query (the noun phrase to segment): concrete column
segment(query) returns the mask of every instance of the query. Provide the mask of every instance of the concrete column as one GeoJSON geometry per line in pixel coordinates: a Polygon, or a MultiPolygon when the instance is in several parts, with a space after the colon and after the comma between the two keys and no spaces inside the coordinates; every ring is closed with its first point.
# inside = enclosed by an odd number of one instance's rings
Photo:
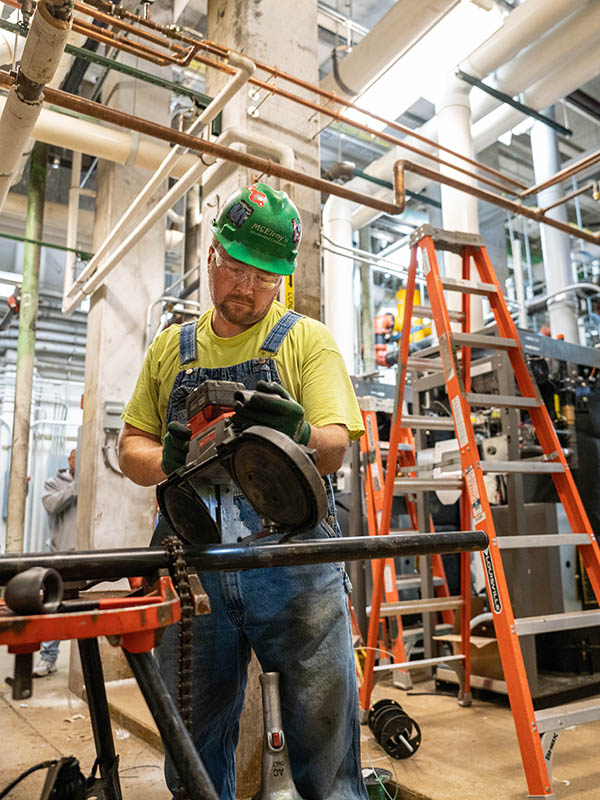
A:
{"type": "MultiPolygon", "coordinates": [[[[313,0],[300,4],[287,0],[208,0],[207,37],[318,85],[317,2],[313,0]]],[[[250,86],[238,95],[223,112],[223,129],[235,125],[271,137],[293,149],[295,156],[295,168],[310,175],[319,176],[318,116],[314,116],[310,110],[274,95],[267,96],[265,92],[250,86]]],[[[319,319],[321,312],[321,273],[319,243],[320,211],[320,194],[312,190],[298,186],[291,186],[292,198],[300,210],[303,232],[298,269],[295,274],[296,310],[319,319]]],[[[231,193],[241,186],[261,179],[260,175],[244,168],[236,168],[226,172],[226,177],[203,186],[202,261],[206,264],[206,255],[211,238],[210,223],[231,193]]],[[[223,86],[229,76],[208,68],[206,90],[211,97],[223,86]]],[[[201,301],[207,308],[210,303],[204,268],[201,285],[201,301]]],[[[277,179],[265,178],[266,182],[287,191],[289,187],[279,185],[277,179]]],[[[293,85],[278,81],[287,91],[295,92],[293,85]]],[[[268,80],[268,74],[257,70],[257,78],[268,80]]]]}
{"type": "MultiPolygon", "coordinates": [[[[326,249],[323,254],[323,276],[325,323],[335,337],[350,374],[354,374],[356,370],[355,354],[354,305],[353,279],[354,259],[333,253],[326,249]]],[[[323,229],[325,237],[340,246],[349,248],[353,247],[352,236],[352,204],[340,197],[330,196],[326,202],[323,211],[323,229]]],[[[325,239],[325,248],[332,248],[331,243],[325,239]]]]}
{"type": "MultiPolygon", "coordinates": [[[[462,154],[473,158],[473,149],[470,126],[470,110],[469,97],[470,87],[453,76],[449,76],[436,106],[438,121],[438,142],[462,154]]],[[[477,198],[447,186],[441,186],[441,194],[443,225],[444,229],[469,233],[479,233],[477,204],[477,198]]],[[[444,263],[447,276],[460,278],[462,274],[462,262],[460,256],[444,252],[444,263]]],[[[471,296],[471,330],[477,330],[483,326],[482,300],[476,296],[471,296]]],[[[454,292],[448,294],[448,307],[454,310],[461,310],[461,294],[454,292]]],[[[440,172],[455,177],[459,174],[449,167],[441,166],[440,172]]],[[[440,152],[444,160],[452,162],[453,158],[445,152],[440,152]]],[[[460,179],[466,183],[471,182],[467,176],[460,173],[460,179]]],[[[458,164],[463,165],[457,158],[453,160],[458,164]]]]}
{"type": "MultiPolygon", "coordinates": [[[[571,264],[569,235],[542,223],[540,230],[547,293],[552,293],[574,282],[571,264]]],[[[535,122],[530,132],[535,182],[540,183],[553,175],[561,168],[556,133],[552,128],[540,122],[535,122]]],[[[573,294],[559,294],[548,301],[549,322],[552,336],[562,335],[566,341],[580,343],[577,322],[577,304],[573,294]]],[[[543,207],[549,205],[565,193],[564,185],[558,184],[537,194],[538,206],[543,207]]],[[[563,204],[549,211],[547,216],[567,223],[566,206],[563,204]]],[[[546,115],[554,113],[552,108],[545,111],[546,115]]]]}

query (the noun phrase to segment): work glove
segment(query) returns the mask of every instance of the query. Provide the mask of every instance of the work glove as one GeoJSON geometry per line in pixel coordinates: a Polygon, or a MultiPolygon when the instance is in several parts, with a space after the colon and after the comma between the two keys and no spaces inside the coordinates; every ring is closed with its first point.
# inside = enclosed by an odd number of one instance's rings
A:
{"type": "Polygon", "coordinates": [[[280,384],[273,382],[259,381],[256,386],[257,390],[246,403],[236,402],[234,407],[235,413],[232,419],[234,427],[242,430],[250,426],[255,425],[270,427],[288,435],[296,442],[307,446],[311,433],[310,425],[304,420],[304,410],[280,384]]]}
{"type": "Polygon", "coordinates": [[[185,464],[189,448],[189,443],[192,433],[190,429],[182,423],[177,421],[172,421],[168,423],[167,432],[163,441],[163,447],[161,465],[163,472],[168,475],[185,464]]]}

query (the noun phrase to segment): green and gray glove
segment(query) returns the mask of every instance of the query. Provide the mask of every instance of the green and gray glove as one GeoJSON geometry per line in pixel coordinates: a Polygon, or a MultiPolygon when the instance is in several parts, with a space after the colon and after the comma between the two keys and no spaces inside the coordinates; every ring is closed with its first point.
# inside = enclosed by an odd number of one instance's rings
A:
{"type": "Polygon", "coordinates": [[[182,423],[177,421],[172,421],[168,423],[167,432],[163,441],[163,447],[161,465],[163,472],[168,475],[185,464],[189,448],[189,443],[192,433],[190,429],[182,423]]]}
{"type": "Polygon", "coordinates": [[[304,410],[280,384],[273,382],[259,381],[256,386],[257,390],[247,403],[237,402],[235,406],[235,413],[232,419],[235,428],[242,430],[253,425],[259,425],[272,428],[288,435],[296,442],[307,446],[311,433],[310,425],[304,420],[304,410]]]}

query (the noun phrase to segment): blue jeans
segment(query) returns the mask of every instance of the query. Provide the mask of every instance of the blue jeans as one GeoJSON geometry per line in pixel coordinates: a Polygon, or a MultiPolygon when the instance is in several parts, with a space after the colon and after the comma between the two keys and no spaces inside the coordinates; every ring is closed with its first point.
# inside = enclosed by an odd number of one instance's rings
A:
{"type": "Polygon", "coordinates": [[[55,662],[57,658],[59,650],[59,640],[53,640],[55,641],[42,642],[40,651],[40,655],[41,659],[51,663],[55,662]]]}
{"type": "MultiPolygon", "coordinates": [[[[282,715],[294,780],[303,800],[368,800],[360,768],[358,700],[347,595],[349,583],[342,564],[330,563],[317,565],[260,569],[235,572],[210,572],[199,575],[211,602],[211,614],[193,618],[192,707],[194,741],[221,800],[235,800],[236,775],[235,755],[251,650],[255,652],[264,672],[279,671],[282,715]]],[[[166,629],[158,653],[161,672],[173,696],[177,696],[178,662],[178,624],[166,629]]],[[[328,538],[335,532],[324,524],[299,538],[328,538]]],[[[176,771],[167,756],[165,771],[168,786],[173,792],[177,783],[176,771]]]]}

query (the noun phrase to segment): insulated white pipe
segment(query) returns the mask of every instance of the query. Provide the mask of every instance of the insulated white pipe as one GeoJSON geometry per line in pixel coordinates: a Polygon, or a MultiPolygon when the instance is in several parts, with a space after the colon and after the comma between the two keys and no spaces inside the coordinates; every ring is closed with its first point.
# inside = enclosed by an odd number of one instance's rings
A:
{"type": "MultiPolygon", "coordinates": [[[[76,248],[79,208],[80,187],[82,160],[82,154],[77,152],[73,152],[71,176],[71,184],[69,192],[66,244],[68,248],[76,248]]],[[[69,291],[75,265],[75,253],[67,251],[66,255],[63,290],[63,295],[69,291]]]]}
{"type": "Polygon", "coordinates": [[[524,48],[536,40],[571,13],[581,6],[583,0],[525,0],[506,17],[502,27],[466,58],[462,64],[463,71],[482,79],[515,56],[524,48]]]}
{"type": "Polygon", "coordinates": [[[49,83],[53,78],[65,48],[72,21],[72,7],[68,1],[52,5],[46,0],[40,0],[33,16],[22,54],[20,67],[16,82],[10,89],[0,119],[0,141],[2,145],[0,152],[0,212],[3,206],[11,184],[11,179],[25,145],[30,136],[41,109],[42,99],[39,88],[49,83]],[[67,19],[55,18],[54,13],[61,14],[67,8],[67,19]]]}
{"type": "MultiPolygon", "coordinates": [[[[556,294],[563,288],[573,283],[569,236],[553,227],[541,224],[540,231],[547,294],[554,295],[547,303],[552,338],[562,335],[567,342],[579,343],[579,333],[577,319],[577,300],[573,294],[556,294]]],[[[535,182],[541,183],[556,173],[560,168],[560,160],[556,132],[543,123],[535,122],[531,130],[531,145],[535,182]]],[[[559,183],[544,190],[537,195],[538,203],[541,207],[551,204],[564,193],[559,183]]],[[[568,223],[565,205],[560,205],[547,211],[548,217],[568,223]]]]}
{"type": "MultiPolygon", "coordinates": [[[[492,86],[510,96],[516,96],[541,79],[558,64],[563,64],[582,48],[588,48],[594,41],[596,48],[600,47],[600,4],[596,2],[583,4],[561,24],[526,48],[515,58],[505,63],[496,70],[492,86]]],[[[474,90],[471,99],[472,115],[471,119],[474,124],[501,104],[497,99],[479,90],[474,90]]]]}
{"type": "Polygon", "coordinates": [[[511,244],[514,278],[516,299],[518,306],[518,323],[519,327],[527,329],[528,325],[522,265],[522,252],[520,239],[513,237],[511,240],[511,244]]]}
{"type": "MultiPolygon", "coordinates": [[[[353,375],[356,371],[355,352],[354,300],[353,285],[353,263],[349,264],[346,256],[332,252],[329,248],[323,251],[323,280],[325,315],[324,321],[336,340],[349,372],[353,375]]],[[[340,245],[352,248],[352,204],[347,200],[331,195],[325,203],[323,211],[323,235],[340,245]]]]}
{"type": "MultiPolygon", "coordinates": [[[[180,180],[176,183],[150,212],[140,221],[136,227],[100,266],[94,274],[74,289],[71,297],[65,296],[63,303],[63,313],[69,314],[81,303],[85,296],[91,294],[101,285],[108,274],[140,239],[144,236],[148,229],[176,203],[202,175],[205,171],[217,169],[221,164],[208,165],[199,160],[195,162],[180,180]]],[[[254,134],[234,127],[226,131],[217,139],[217,143],[225,146],[235,140],[238,135],[246,144],[256,146],[277,158],[281,158],[285,166],[293,167],[294,159],[293,151],[288,147],[272,140],[268,137],[254,134]]]]}
{"type": "MultiPolygon", "coordinates": [[[[442,94],[436,106],[438,121],[438,139],[440,144],[473,159],[473,147],[470,124],[469,86],[451,75],[447,80],[442,94]]],[[[445,230],[466,232],[475,234],[479,233],[477,198],[442,184],[441,195],[443,226],[445,230]]],[[[449,277],[462,278],[462,256],[452,253],[444,252],[445,275],[449,277]]],[[[471,330],[478,330],[483,327],[483,306],[481,297],[467,296],[470,301],[471,323],[471,330]]],[[[461,294],[449,291],[447,300],[449,309],[461,311],[461,294]]],[[[440,170],[442,174],[455,176],[456,172],[450,167],[441,165],[440,170]]],[[[444,153],[446,160],[462,165],[460,160],[444,153]]],[[[464,176],[464,181],[472,185],[476,182],[464,176]]]]}
{"type": "MultiPolygon", "coordinates": [[[[66,314],[67,298],[73,297],[100,266],[103,258],[125,228],[152,194],[169,174],[186,149],[173,147],[155,173],[138,195],[78,278],[72,284],[71,289],[63,305],[63,310],[66,314]]],[[[191,125],[185,133],[194,134],[200,131],[216,117],[225,106],[247,82],[255,70],[254,61],[231,52],[228,62],[239,70],[191,125]]],[[[189,180],[194,168],[190,167],[182,179],[189,180]]],[[[73,305],[69,302],[68,307],[72,309],[73,305]]],[[[203,163],[198,161],[200,165],[204,168],[203,163]]]]}

